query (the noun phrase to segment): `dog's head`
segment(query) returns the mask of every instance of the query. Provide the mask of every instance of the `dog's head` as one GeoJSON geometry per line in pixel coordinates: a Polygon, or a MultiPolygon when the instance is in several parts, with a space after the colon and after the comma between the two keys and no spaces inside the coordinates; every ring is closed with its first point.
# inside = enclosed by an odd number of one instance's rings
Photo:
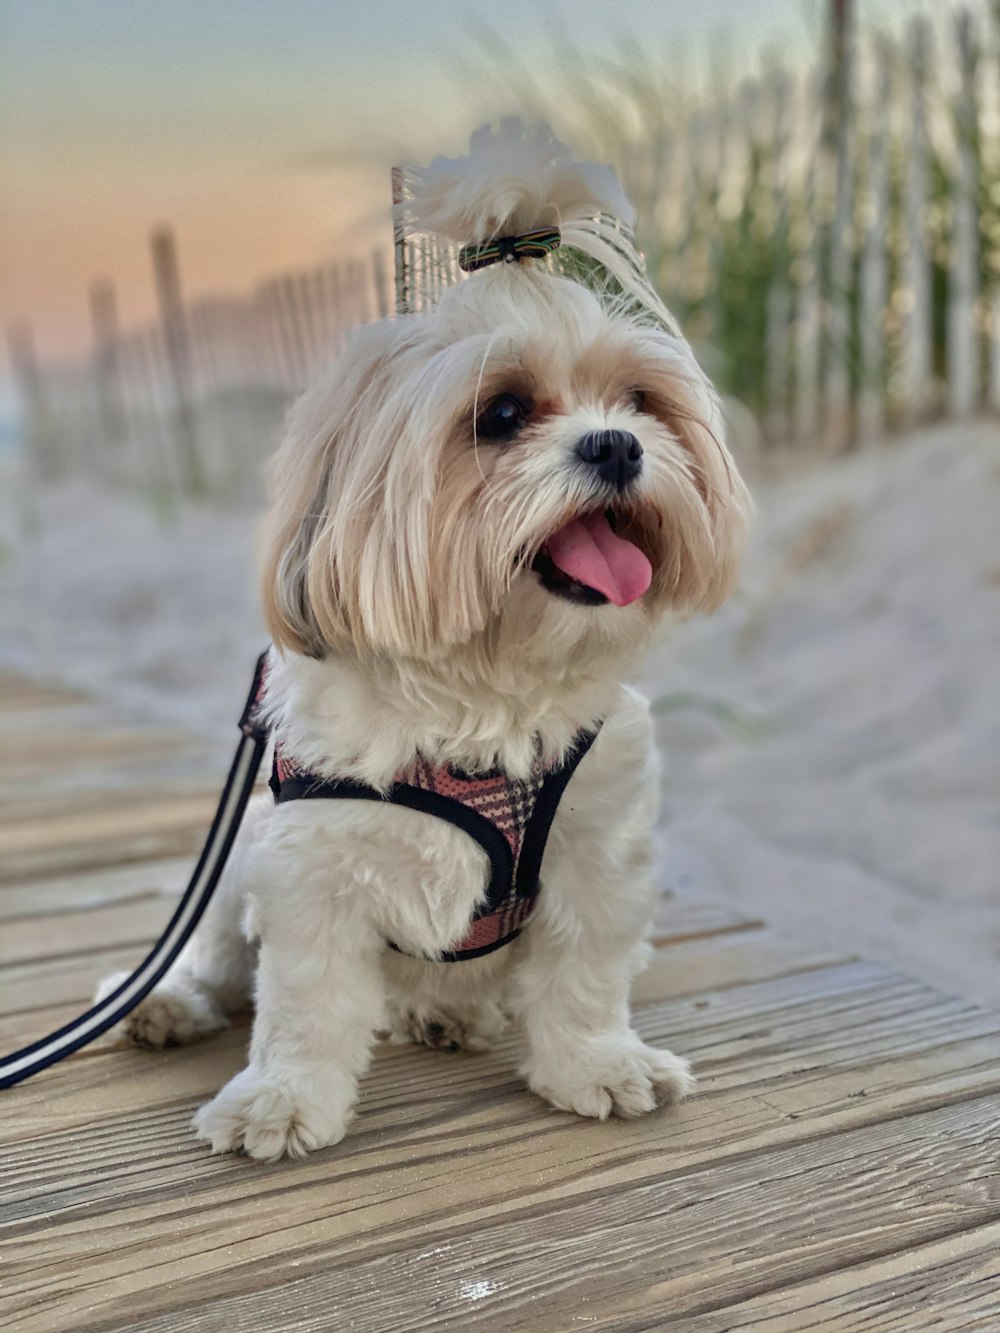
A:
{"type": "Polygon", "coordinates": [[[429,661],[486,646],[490,657],[540,669],[573,657],[594,667],[632,655],[667,610],[711,610],[731,587],[744,534],[748,497],[724,445],[716,399],[693,357],[646,283],[626,230],[606,216],[611,207],[627,225],[631,211],[610,170],[576,163],[547,134],[528,138],[506,126],[500,138],[480,138],[468,160],[438,163],[417,177],[409,214],[414,228],[473,243],[558,225],[563,243],[602,265],[605,287],[557,275],[532,258],[486,267],[448,289],[432,310],[363,327],[326,378],[299,403],[276,461],[265,557],[265,605],[270,631],[279,647],[316,656],[339,651],[429,661]]]}

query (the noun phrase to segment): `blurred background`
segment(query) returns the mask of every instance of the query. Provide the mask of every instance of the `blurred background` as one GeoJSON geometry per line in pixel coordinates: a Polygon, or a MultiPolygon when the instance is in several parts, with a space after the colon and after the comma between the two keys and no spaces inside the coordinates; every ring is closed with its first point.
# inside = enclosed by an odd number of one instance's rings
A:
{"type": "Polygon", "coordinates": [[[691,7],[646,0],[506,0],[505,4],[227,0],[0,0],[0,304],[7,339],[0,361],[0,667],[80,685],[124,711],[198,731],[222,767],[262,632],[252,574],[263,470],[290,402],[360,323],[427,300],[452,275],[449,255],[393,243],[390,168],[462,151],[474,125],[510,112],[546,120],[579,154],[614,164],[639,209],[638,237],[652,276],[724,397],[733,447],[759,504],[757,530],[740,593],[716,618],[684,626],[650,658],[641,682],[655,702],[664,757],[662,883],[731,898],[777,925],[904,965],[955,992],[1000,1001],[1000,1],[708,0],[691,7]]]}

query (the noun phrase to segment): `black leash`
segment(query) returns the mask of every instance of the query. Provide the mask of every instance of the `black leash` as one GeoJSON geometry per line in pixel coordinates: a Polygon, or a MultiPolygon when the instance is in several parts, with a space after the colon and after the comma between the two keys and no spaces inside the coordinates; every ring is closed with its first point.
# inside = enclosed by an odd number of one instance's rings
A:
{"type": "Polygon", "coordinates": [[[241,738],[206,841],[196,867],[179,904],[159,940],[141,964],[114,991],[70,1023],[38,1041],[0,1059],[0,1088],[7,1088],[24,1081],[94,1040],[125,1017],[156,985],[167,972],[197,926],[215,890],[236,836],[268,742],[268,732],[259,721],[258,710],[267,653],[258,658],[253,685],[240,720],[241,738]]]}

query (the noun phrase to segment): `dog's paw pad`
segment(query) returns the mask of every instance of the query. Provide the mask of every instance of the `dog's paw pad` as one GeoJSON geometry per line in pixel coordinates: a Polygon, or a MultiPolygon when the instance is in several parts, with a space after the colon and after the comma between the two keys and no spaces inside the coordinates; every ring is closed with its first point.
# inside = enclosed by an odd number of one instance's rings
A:
{"type": "Polygon", "coordinates": [[[261,1161],[272,1162],[284,1157],[301,1158],[312,1152],[340,1141],[346,1131],[346,1117],[326,1110],[313,1099],[276,1085],[245,1071],[233,1079],[215,1098],[196,1113],[193,1126],[199,1139],[208,1141],[214,1153],[234,1151],[261,1161]]]}

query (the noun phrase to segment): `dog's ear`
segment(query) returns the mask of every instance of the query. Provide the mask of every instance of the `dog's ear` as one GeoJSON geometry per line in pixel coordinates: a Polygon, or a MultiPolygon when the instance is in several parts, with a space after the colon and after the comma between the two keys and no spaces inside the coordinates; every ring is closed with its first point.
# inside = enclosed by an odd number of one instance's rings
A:
{"type": "Polygon", "coordinates": [[[262,599],[265,622],[275,647],[314,657],[323,657],[328,646],[318,624],[307,590],[310,556],[318,525],[315,507],[323,502],[323,487],[319,486],[307,495],[297,518],[274,507],[265,521],[263,535],[262,599]]]}
{"type": "Polygon", "coordinates": [[[671,511],[672,537],[661,581],[670,606],[683,612],[714,612],[731,592],[739,570],[752,504],[749,493],[727,448],[721,404],[685,342],[660,333],[648,337],[659,353],[649,360],[647,405],[671,432],[683,452],[682,458],[693,488],[675,498],[671,511]]]}
{"type": "Polygon", "coordinates": [[[354,464],[351,457],[363,432],[361,422],[377,392],[377,377],[392,337],[391,325],[387,321],[358,330],[332,370],[295,404],[270,472],[271,507],[263,525],[261,579],[264,620],[276,647],[319,658],[351,637],[352,614],[342,604],[334,541],[339,496],[354,464]]]}

